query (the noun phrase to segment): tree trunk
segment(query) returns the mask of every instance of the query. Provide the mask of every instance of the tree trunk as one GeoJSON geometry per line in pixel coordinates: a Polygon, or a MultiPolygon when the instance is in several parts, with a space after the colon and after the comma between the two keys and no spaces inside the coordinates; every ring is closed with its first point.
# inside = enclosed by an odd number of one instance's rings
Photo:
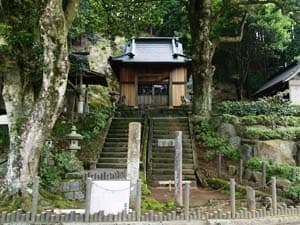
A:
{"type": "Polygon", "coordinates": [[[215,48],[210,41],[211,19],[211,0],[190,0],[189,5],[189,19],[191,28],[192,42],[193,56],[192,54],[193,64],[193,113],[196,114],[201,115],[205,117],[209,117],[212,107],[212,86],[214,71],[214,67],[212,64],[212,57],[213,57],[215,48]]]}
{"type": "MultiPolygon", "coordinates": [[[[46,6],[40,19],[40,23],[42,32],[42,39],[44,50],[43,77],[41,90],[38,97],[33,104],[29,111],[24,109],[27,103],[26,98],[22,107],[20,103],[23,96],[15,96],[14,92],[22,89],[18,82],[12,82],[8,75],[4,83],[4,99],[9,120],[10,146],[10,150],[8,164],[8,170],[5,181],[6,187],[11,194],[18,193],[25,195],[27,194],[27,187],[31,182],[33,177],[37,175],[37,171],[41,149],[46,138],[49,134],[55,123],[59,115],[62,106],[67,83],[67,79],[69,67],[68,60],[67,38],[68,30],[71,20],[65,16],[75,16],[74,12],[78,6],[78,0],[70,0],[66,10],[63,9],[63,0],[47,0],[46,6]]],[[[15,80],[20,80],[16,74],[15,80]]]]}

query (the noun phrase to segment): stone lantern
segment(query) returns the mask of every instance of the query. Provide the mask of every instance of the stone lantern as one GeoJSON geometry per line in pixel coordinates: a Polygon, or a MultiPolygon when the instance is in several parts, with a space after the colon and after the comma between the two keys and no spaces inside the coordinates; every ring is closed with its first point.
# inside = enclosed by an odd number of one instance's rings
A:
{"type": "Polygon", "coordinates": [[[78,141],[83,139],[83,136],[77,133],[77,129],[76,126],[73,125],[71,131],[72,132],[65,137],[69,140],[70,140],[70,144],[68,149],[75,155],[77,151],[81,149],[81,148],[78,143],[78,142],[80,142],[78,141]]]}

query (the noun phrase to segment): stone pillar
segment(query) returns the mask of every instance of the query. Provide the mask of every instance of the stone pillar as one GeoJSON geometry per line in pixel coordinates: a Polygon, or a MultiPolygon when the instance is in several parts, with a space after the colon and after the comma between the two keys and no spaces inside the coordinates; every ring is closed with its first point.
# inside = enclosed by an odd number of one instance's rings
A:
{"type": "Polygon", "coordinates": [[[266,186],[266,172],[267,174],[266,167],[266,162],[262,162],[262,177],[261,184],[262,186],[266,186]]]}
{"type": "Polygon", "coordinates": [[[182,206],[183,204],[183,199],[182,180],[182,131],[176,131],[175,134],[175,159],[174,166],[175,166],[174,170],[174,174],[175,198],[175,202],[176,206],[182,206]]]}
{"type": "Polygon", "coordinates": [[[137,181],[139,178],[139,169],[140,153],[141,133],[141,123],[137,122],[133,122],[129,124],[128,147],[127,171],[127,179],[130,180],[131,184],[130,203],[131,208],[135,208],[136,196],[137,191],[136,189],[137,185],[137,181]]]}
{"type": "Polygon", "coordinates": [[[140,221],[141,217],[141,196],[142,198],[141,194],[142,196],[141,189],[141,181],[139,178],[137,181],[136,200],[136,215],[137,221],[140,221]]]}
{"type": "Polygon", "coordinates": [[[241,183],[243,179],[243,174],[244,170],[243,165],[243,159],[240,159],[239,170],[239,182],[241,183]]]}
{"type": "Polygon", "coordinates": [[[252,187],[248,186],[246,187],[247,195],[247,202],[249,211],[252,211],[256,210],[256,206],[255,191],[252,187]]]}
{"type": "Polygon", "coordinates": [[[236,211],[235,198],[235,182],[234,178],[231,178],[230,181],[230,197],[231,213],[231,218],[233,218],[234,220],[236,211]]]}
{"type": "Polygon", "coordinates": [[[221,177],[222,175],[222,156],[220,153],[218,156],[218,177],[221,177]]]}
{"type": "Polygon", "coordinates": [[[33,195],[32,203],[31,218],[31,222],[34,222],[35,220],[35,218],[37,214],[38,201],[39,191],[39,178],[37,175],[35,178],[34,176],[33,185],[33,190],[32,197],[33,195]]]}
{"type": "Polygon", "coordinates": [[[273,213],[276,214],[277,212],[277,196],[276,181],[276,177],[272,177],[271,180],[272,178],[272,203],[273,213]]]}
{"type": "Polygon", "coordinates": [[[189,218],[190,212],[189,214],[190,206],[190,185],[191,184],[187,183],[185,185],[185,202],[184,206],[185,220],[189,220],[189,218]]]}
{"type": "Polygon", "coordinates": [[[84,222],[89,222],[90,212],[91,196],[92,183],[92,179],[91,178],[87,178],[86,191],[86,199],[85,214],[84,222]]]}

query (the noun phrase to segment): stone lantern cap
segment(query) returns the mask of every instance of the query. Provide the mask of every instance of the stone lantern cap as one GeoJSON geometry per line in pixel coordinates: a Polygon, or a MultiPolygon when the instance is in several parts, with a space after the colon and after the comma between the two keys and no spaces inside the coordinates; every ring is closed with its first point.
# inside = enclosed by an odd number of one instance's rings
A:
{"type": "Polygon", "coordinates": [[[77,129],[76,126],[73,125],[71,129],[71,133],[70,133],[67,135],[66,136],[67,139],[74,140],[82,140],[83,138],[83,136],[77,133],[77,129]]]}

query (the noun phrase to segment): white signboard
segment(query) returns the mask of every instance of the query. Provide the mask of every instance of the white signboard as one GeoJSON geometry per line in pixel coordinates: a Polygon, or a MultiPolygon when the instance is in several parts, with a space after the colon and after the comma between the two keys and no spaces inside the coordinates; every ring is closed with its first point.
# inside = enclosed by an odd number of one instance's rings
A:
{"type": "Polygon", "coordinates": [[[175,139],[158,139],[158,147],[174,147],[175,145],[175,139]]]}
{"type": "Polygon", "coordinates": [[[130,181],[112,181],[103,180],[99,181],[92,181],[91,193],[90,210],[90,214],[96,213],[100,211],[104,211],[104,215],[112,214],[116,214],[125,210],[125,206],[127,211],[129,207],[130,187],[130,181]]]}

